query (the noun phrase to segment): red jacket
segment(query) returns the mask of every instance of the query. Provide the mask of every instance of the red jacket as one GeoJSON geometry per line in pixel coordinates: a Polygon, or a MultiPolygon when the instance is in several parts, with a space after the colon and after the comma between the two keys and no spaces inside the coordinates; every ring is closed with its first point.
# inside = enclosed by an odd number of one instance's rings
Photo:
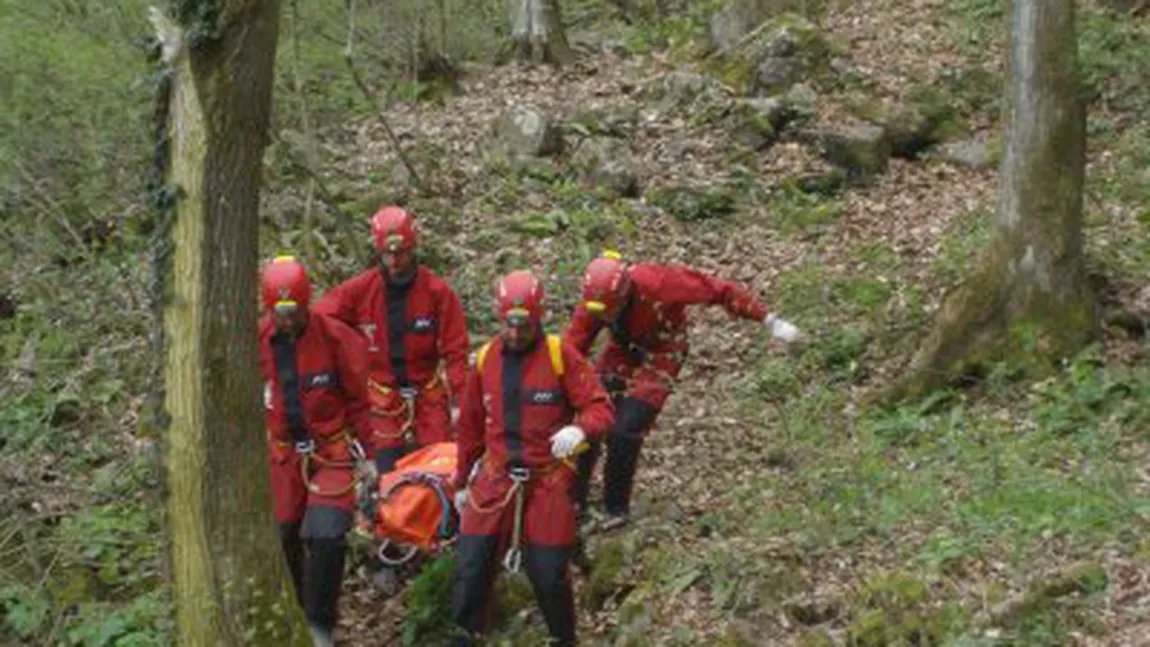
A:
{"type": "Polygon", "coordinates": [[[661,352],[685,350],[687,346],[686,332],[688,325],[687,306],[696,304],[721,305],[733,316],[761,321],[767,316],[767,308],[748,291],[735,282],[724,280],[683,265],[665,265],[645,263],[635,265],[629,270],[634,295],[620,314],[617,323],[611,325],[588,312],[580,302],[564,335],[567,342],[584,354],[589,352],[599,332],[605,327],[609,327],[620,346],[627,348],[633,345],[646,351],[661,352]]]}
{"type": "Polygon", "coordinates": [[[525,353],[504,352],[502,339],[498,337],[492,341],[483,359],[483,365],[474,367],[468,374],[461,410],[457,440],[458,450],[457,487],[464,487],[473,465],[482,455],[488,467],[504,473],[515,461],[528,468],[540,468],[552,463],[551,436],[565,425],[574,424],[582,428],[589,440],[604,434],[614,421],[614,409],[592,366],[587,359],[566,343],[561,346],[563,374],[557,377],[547,342],[543,338],[525,353]]]}
{"type": "Polygon", "coordinates": [[[461,302],[450,285],[425,267],[421,265],[406,290],[389,292],[379,269],[373,268],[360,273],[326,292],[312,309],[331,315],[360,330],[368,340],[370,377],[380,384],[392,387],[408,385],[417,387],[429,383],[437,374],[443,362],[450,392],[455,399],[461,394],[467,367],[467,357],[470,344],[461,302]],[[393,354],[393,346],[399,351],[393,354]]]}
{"type": "Polygon", "coordinates": [[[303,426],[310,437],[316,439],[332,435],[350,426],[362,442],[369,438],[365,342],[355,331],[337,320],[312,312],[302,335],[297,340],[282,340],[277,336],[272,317],[266,314],[260,321],[259,340],[261,372],[265,381],[266,424],[272,439],[290,443],[294,440],[290,426],[294,407],[299,407],[303,426]],[[296,381],[299,400],[294,403],[285,387],[296,381]]]}

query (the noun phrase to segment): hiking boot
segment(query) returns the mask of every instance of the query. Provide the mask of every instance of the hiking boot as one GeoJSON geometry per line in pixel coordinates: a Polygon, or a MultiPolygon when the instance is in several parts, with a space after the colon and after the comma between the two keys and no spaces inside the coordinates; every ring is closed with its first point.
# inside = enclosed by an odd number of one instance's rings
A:
{"type": "Polygon", "coordinates": [[[324,628],[310,622],[308,626],[315,647],[334,647],[335,644],[331,629],[324,628]]]}
{"type": "Polygon", "coordinates": [[[608,513],[600,523],[598,527],[600,531],[605,533],[614,531],[624,527],[629,523],[629,513],[608,513]]]}

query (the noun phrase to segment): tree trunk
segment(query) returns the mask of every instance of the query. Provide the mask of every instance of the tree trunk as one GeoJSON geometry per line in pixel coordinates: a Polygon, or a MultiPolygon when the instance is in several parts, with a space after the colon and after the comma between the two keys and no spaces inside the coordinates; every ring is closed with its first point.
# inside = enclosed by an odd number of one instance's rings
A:
{"type": "Polygon", "coordinates": [[[517,55],[520,59],[561,65],[570,63],[575,57],[566,40],[562,24],[559,0],[509,0],[509,15],[511,27],[512,42],[517,55]]]}
{"type": "Polygon", "coordinates": [[[258,206],[263,152],[269,123],[279,16],[279,0],[183,0],[174,21],[153,8],[152,17],[164,49],[162,60],[170,71],[167,184],[179,191],[172,236],[175,244],[170,296],[165,307],[167,349],[165,406],[170,416],[166,459],[169,489],[168,512],[178,643],[188,645],[310,645],[301,611],[296,603],[275,529],[259,383],[257,345],[258,206]]]}
{"type": "Polygon", "coordinates": [[[921,347],[906,381],[896,387],[895,395],[916,394],[958,377],[983,370],[989,362],[1004,361],[1012,368],[1042,373],[1052,365],[1049,360],[1063,359],[1079,350],[1098,335],[1096,303],[1085,272],[1082,233],[1083,190],[1085,155],[1085,108],[1076,71],[1077,54],[1073,0],[1013,0],[1007,115],[1006,151],[1001,170],[1002,186],[993,237],[972,277],[943,303],[934,331],[921,347]]]}

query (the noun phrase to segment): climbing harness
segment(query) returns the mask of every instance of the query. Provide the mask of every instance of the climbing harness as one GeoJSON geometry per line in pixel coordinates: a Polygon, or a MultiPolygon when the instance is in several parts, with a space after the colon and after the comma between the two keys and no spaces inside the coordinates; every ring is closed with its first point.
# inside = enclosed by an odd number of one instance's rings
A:
{"type": "Polygon", "coordinates": [[[402,418],[402,423],[398,431],[388,434],[375,433],[376,437],[382,440],[386,444],[401,440],[413,431],[416,415],[416,401],[420,392],[428,392],[441,386],[439,373],[421,387],[411,386],[401,387],[397,389],[381,384],[369,377],[368,382],[368,388],[380,395],[384,402],[391,400],[392,393],[399,394],[399,399],[394,406],[387,408],[372,406],[371,413],[377,417],[386,418],[402,418]]]}
{"type": "Polygon", "coordinates": [[[342,496],[356,487],[359,482],[353,477],[347,486],[331,490],[323,490],[311,480],[312,467],[313,461],[319,467],[342,468],[355,468],[366,460],[366,454],[361,445],[346,428],[340,432],[320,439],[321,444],[329,444],[342,441],[348,444],[351,460],[347,461],[332,460],[325,458],[318,452],[315,439],[311,438],[291,442],[275,440],[276,446],[292,448],[300,457],[300,471],[303,482],[308,491],[319,496],[330,497],[342,496]]]}
{"type": "Polygon", "coordinates": [[[522,536],[527,493],[527,483],[533,475],[539,477],[549,474],[555,469],[563,465],[575,471],[574,457],[588,450],[590,446],[586,441],[579,444],[571,455],[534,471],[524,467],[513,467],[508,470],[508,475],[512,482],[503,498],[494,504],[486,507],[481,506],[475,502],[473,497],[468,497],[468,505],[479,514],[487,514],[504,509],[514,500],[514,514],[511,541],[503,560],[503,565],[509,572],[516,573],[521,569],[523,552],[522,547],[522,536]]]}

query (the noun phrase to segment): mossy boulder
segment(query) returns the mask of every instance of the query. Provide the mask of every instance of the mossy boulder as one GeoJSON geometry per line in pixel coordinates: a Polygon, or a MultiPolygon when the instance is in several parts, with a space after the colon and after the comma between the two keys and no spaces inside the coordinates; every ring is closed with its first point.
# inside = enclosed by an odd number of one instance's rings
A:
{"type": "Polygon", "coordinates": [[[640,111],[638,105],[628,104],[615,104],[600,108],[584,110],[576,114],[567,125],[568,129],[580,135],[587,136],[605,136],[625,138],[630,136],[638,123],[640,111]]]}
{"type": "Polygon", "coordinates": [[[712,14],[708,23],[709,46],[713,52],[724,52],[736,46],[765,21],[783,13],[790,12],[802,13],[820,8],[821,3],[808,0],[730,0],[712,14]]]}
{"type": "Polygon", "coordinates": [[[756,96],[780,96],[796,83],[806,81],[814,82],[828,75],[831,49],[821,30],[811,22],[798,14],[789,12],[775,16],[755,30],[754,34],[725,55],[718,63],[720,78],[738,91],[756,96]]]}
{"type": "Polygon", "coordinates": [[[854,124],[829,128],[815,132],[813,138],[825,160],[831,164],[844,170],[849,181],[853,183],[862,183],[869,179],[886,172],[891,154],[891,144],[886,132],[879,126],[866,122],[859,122],[854,124]]]}
{"type": "Polygon", "coordinates": [[[657,115],[669,113],[676,110],[688,110],[695,112],[706,109],[710,106],[725,104],[728,99],[729,93],[720,81],[714,77],[685,70],[678,70],[660,76],[646,83],[642,88],[641,97],[647,104],[644,112],[657,115]]]}
{"type": "Polygon", "coordinates": [[[791,117],[790,107],[783,101],[775,98],[751,98],[736,101],[727,116],[733,138],[740,143],[757,150],[763,149],[776,142],[780,133],[791,117]]]}
{"type": "Polygon", "coordinates": [[[858,118],[882,127],[891,146],[891,156],[908,159],[917,159],[922,152],[941,142],[965,135],[965,128],[952,105],[944,95],[930,88],[923,88],[910,93],[906,99],[900,102],[886,103],[863,99],[855,102],[852,111],[858,118]]]}
{"type": "Polygon", "coordinates": [[[984,169],[996,166],[1002,160],[1003,145],[1000,137],[985,132],[981,132],[967,138],[942,144],[932,151],[930,157],[963,167],[984,169]]]}
{"type": "Polygon", "coordinates": [[[610,193],[623,197],[637,197],[641,192],[638,170],[638,164],[624,140],[610,137],[596,137],[581,141],[571,159],[571,165],[585,183],[595,188],[605,189],[610,193]]]}
{"type": "Polygon", "coordinates": [[[522,157],[539,157],[553,155],[562,151],[563,147],[562,133],[557,124],[539,109],[528,105],[517,105],[507,110],[497,118],[492,127],[494,149],[511,159],[522,157]]]}

